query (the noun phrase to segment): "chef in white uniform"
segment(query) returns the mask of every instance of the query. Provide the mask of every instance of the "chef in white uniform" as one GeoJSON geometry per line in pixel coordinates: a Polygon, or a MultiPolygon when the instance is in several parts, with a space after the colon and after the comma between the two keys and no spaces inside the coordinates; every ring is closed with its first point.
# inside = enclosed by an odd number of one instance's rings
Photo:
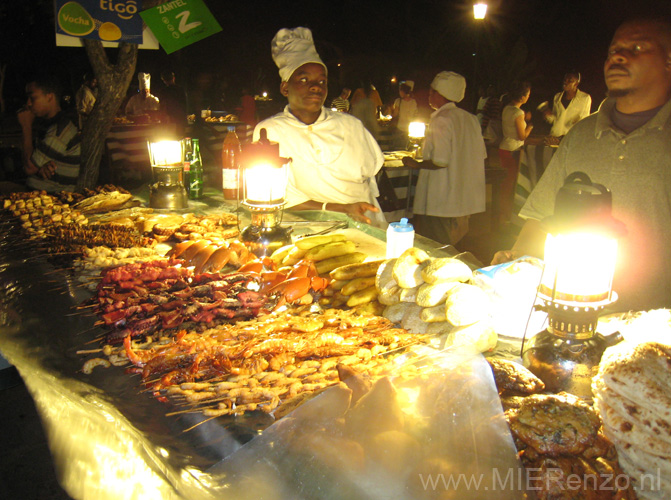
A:
{"type": "Polygon", "coordinates": [[[291,158],[286,198],[287,207],[293,210],[327,210],[345,213],[354,219],[381,227],[387,225],[376,198],[379,194],[375,178],[384,161],[379,145],[358,119],[348,114],[335,112],[323,106],[327,95],[327,70],[316,51],[310,30],[300,27],[293,29],[281,29],[272,40],[272,56],[279,69],[281,80],[280,91],[288,100],[288,104],[282,112],[259,123],[254,130],[254,141],[259,140],[261,128],[265,128],[269,140],[279,143],[281,156],[291,158]]]}
{"type": "Polygon", "coordinates": [[[484,164],[486,156],[486,149],[477,117],[455,105],[464,98],[466,86],[465,78],[457,73],[443,71],[433,79],[429,93],[429,103],[434,110],[427,129],[423,151],[423,162],[409,157],[402,159],[405,166],[421,169],[417,183],[413,207],[414,217],[413,222],[417,233],[442,243],[455,245],[468,231],[468,219],[471,214],[485,211],[485,179],[484,164]]]}

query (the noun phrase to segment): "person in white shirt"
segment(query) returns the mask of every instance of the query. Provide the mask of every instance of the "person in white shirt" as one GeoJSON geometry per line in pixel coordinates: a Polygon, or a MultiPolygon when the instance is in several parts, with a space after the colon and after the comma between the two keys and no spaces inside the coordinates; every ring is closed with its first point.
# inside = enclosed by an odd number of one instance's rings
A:
{"type": "Polygon", "coordinates": [[[421,162],[409,157],[403,158],[404,166],[421,169],[416,187],[413,210],[414,216],[413,222],[417,233],[442,243],[455,245],[468,231],[469,215],[485,211],[485,167],[486,149],[477,117],[455,105],[463,99],[466,87],[465,78],[457,73],[443,71],[434,78],[429,93],[429,104],[434,109],[427,129],[423,151],[424,158],[421,162]]]}
{"type": "Polygon", "coordinates": [[[261,129],[266,129],[268,139],[279,144],[281,157],[291,158],[286,196],[287,207],[292,210],[327,210],[345,213],[355,220],[384,227],[386,222],[377,202],[378,190],[375,178],[385,159],[375,140],[358,119],[348,114],[330,110],[323,107],[327,94],[327,70],[315,49],[310,29],[300,27],[293,29],[281,29],[272,40],[272,54],[282,80],[279,91],[288,99],[288,104],[282,112],[257,124],[254,131],[254,140],[259,141],[261,129]]]}
{"type": "Polygon", "coordinates": [[[578,89],[581,77],[579,72],[575,71],[570,71],[564,76],[563,83],[563,91],[558,93],[554,96],[552,109],[546,108],[543,113],[547,122],[552,124],[550,135],[554,137],[563,137],[569,130],[576,123],[589,115],[591,110],[591,99],[590,95],[578,89]]]}
{"type": "Polygon", "coordinates": [[[399,97],[394,102],[392,110],[392,119],[396,121],[397,128],[407,137],[410,122],[417,116],[418,108],[416,100],[412,97],[412,93],[414,82],[410,81],[404,81],[399,87],[399,97]]]}
{"type": "Polygon", "coordinates": [[[79,128],[81,129],[84,121],[88,116],[92,110],[95,104],[97,95],[97,78],[91,74],[85,74],[83,78],[83,83],[76,93],[75,97],[76,101],[76,107],[79,117],[79,128]]]}
{"type": "Polygon", "coordinates": [[[146,73],[138,73],[139,87],[139,93],[131,97],[125,107],[125,113],[128,115],[139,115],[154,111],[158,111],[160,107],[159,99],[150,93],[150,74],[146,73]]]}

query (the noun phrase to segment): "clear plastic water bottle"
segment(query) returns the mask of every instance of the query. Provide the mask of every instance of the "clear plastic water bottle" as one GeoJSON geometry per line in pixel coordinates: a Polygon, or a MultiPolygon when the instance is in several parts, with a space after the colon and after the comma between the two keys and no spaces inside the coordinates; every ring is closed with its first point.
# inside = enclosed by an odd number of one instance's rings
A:
{"type": "Polygon", "coordinates": [[[413,225],[409,223],[407,218],[403,218],[398,222],[390,223],[387,229],[386,256],[387,259],[396,258],[400,256],[406,249],[413,247],[415,234],[413,225]]]}

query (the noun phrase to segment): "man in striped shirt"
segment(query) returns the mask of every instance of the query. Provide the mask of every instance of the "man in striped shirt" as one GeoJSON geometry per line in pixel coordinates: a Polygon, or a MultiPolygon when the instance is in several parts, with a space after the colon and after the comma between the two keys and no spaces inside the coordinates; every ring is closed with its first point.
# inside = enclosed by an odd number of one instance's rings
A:
{"type": "Polygon", "coordinates": [[[33,79],[26,85],[27,106],[18,113],[18,120],[22,127],[24,152],[24,169],[28,176],[26,183],[29,188],[53,192],[74,190],[79,173],[80,163],[80,136],[77,126],[62,110],[60,104],[61,88],[57,80],[49,76],[33,79]]]}

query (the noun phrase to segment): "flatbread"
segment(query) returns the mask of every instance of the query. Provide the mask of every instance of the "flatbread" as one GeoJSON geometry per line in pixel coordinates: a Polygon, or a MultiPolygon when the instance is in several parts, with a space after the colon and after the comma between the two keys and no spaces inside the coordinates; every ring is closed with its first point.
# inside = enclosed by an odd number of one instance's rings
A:
{"type": "Polygon", "coordinates": [[[600,365],[598,375],[606,386],[631,401],[652,411],[666,421],[671,422],[671,347],[656,343],[645,343],[637,346],[629,353],[623,348],[607,356],[600,365]]]}
{"type": "Polygon", "coordinates": [[[655,471],[650,471],[643,469],[627,450],[620,451],[617,445],[615,445],[618,450],[618,461],[622,469],[631,479],[633,483],[639,499],[662,500],[668,500],[671,496],[671,482],[664,477],[663,473],[655,471]]]}
{"type": "Polygon", "coordinates": [[[637,421],[619,413],[601,399],[596,399],[595,404],[602,419],[606,436],[611,440],[615,439],[636,449],[644,450],[648,453],[663,459],[667,463],[669,476],[671,476],[671,444],[665,442],[655,436],[650,431],[648,427],[637,421]]]}
{"type": "Polygon", "coordinates": [[[671,445],[671,423],[661,417],[647,408],[626,398],[609,387],[604,384],[602,378],[596,377],[593,383],[593,387],[595,398],[595,404],[602,400],[605,403],[620,415],[632,423],[644,427],[651,436],[664,442],[671,445]]]}

